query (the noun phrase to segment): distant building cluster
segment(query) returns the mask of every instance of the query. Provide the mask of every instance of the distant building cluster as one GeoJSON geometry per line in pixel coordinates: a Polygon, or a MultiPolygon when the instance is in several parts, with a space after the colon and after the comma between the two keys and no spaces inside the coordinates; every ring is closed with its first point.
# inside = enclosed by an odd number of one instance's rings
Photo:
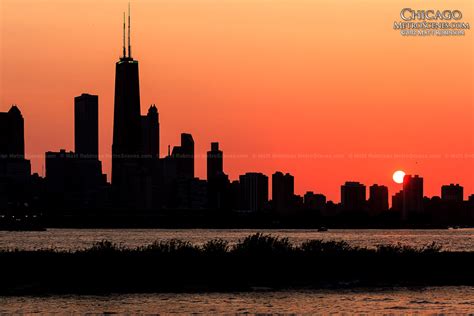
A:
{"type": "Polygon", "coordinates": [[[181,144],[169,149],[166,157],[160,157],[160,128],[158,108],[154,105],[150,106],[146,115],[140,113],[139,71],[138,61],[132,58],[129,44],[128,56],[124,46],[124,54],[116,64],[111,183],[107,182],[99,156],[98,136],[99,130],[98,119],[99,99],[97,95],[83,94],[74,98],[74,151],[45,152],[45,178],[31,172],[30,162],[25,159],[24,144],[24,122],[20,110],[14,104],[8,112],[0,114],[0,213],[19,212],[38,210],[53,216],[67,216],[81,214],[148,214],[165,210],[191,211],[196,210],[217,210],[242,214],[269,214],[275,218],[301,217],[316,218],[338,218],[344,220],[363,220],[369,218],[395,219],[403,221],[461,223],[474,221],[474,194],[464,201],[463,186],[453,184],[442,186],[440,197],[426,198],[423,192],[423,178],[417,175],[406,175],[403,182],[403,189],[392,196],[391,208],[389,208],[389,192],[386,186],[375,184],[369,187],[368,196],[366,187],[363,183],[348,181],[340,187],[340,204],[328,201],[322,193],[306,192],[303,197],[294,193],[294,178],[290,173],[275,172],[271,178],[272,194],[269,198],[269,176],[256,172],[249,172],[239,176],[238,180],[231,181],[224,170],[224,156],[218,142],[212,142],[207,153],[207,180],[197,179],[194,169],[194,140],[191,134],[181,133],[181,144]]]}

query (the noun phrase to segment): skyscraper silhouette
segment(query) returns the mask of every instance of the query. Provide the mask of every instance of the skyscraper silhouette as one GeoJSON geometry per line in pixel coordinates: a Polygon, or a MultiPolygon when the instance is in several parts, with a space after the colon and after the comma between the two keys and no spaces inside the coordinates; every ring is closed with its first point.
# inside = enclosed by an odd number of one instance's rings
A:
{"type": "Polygon", "coordinates": [[[23,159],[25,151],[24,140],[24,122],[23,117],[20,111],[16,105],[12,105],[12,106],[8,112],[0,112],[0,154],[5,158],[18,158],[23,159]]]}
{"type": "Polygon", "coordinates": [[[130,168],[130,162],[139,155],[141,144],[141,129],[139,75],[138,61],[134,60],[131,55],[130,30],[130,13],[129,11],[128,41],[128,55],[126,55],[125,42],[125,18],[124,25],[123,55],[116,64],[115,88],[114,111],[113,141],[112,148],[112,185],[115,186],[121,182],[123,177],[127,176],[128,171],[120,170],[126,166],[130,168]]]}
{"type": "Polygon", "coordinates": [[[448,185],[443,185],[441,189],[441,199],[445,201],[451,201],[462,202],[463,200],[463,187],[458,184],[452,184],[448,185]]]}
{"type": "Polygon", "coordinates": [[[252,211],[260,211],[264,209],[265,205],[268,201],[268,177],[261,173],[257,173],[251,172],[239,176],[240,184],[240,194],[241,206],[243,210],[252,211]]]}
{"type": "Polygon", "coordinates": [[[217,142],[212,142],[211,145],[211,150],[207,152],[207,177],[208,181],[211,181],[211,179],[215,178],[222,174],[223,174],[223,154],[221,150],[219,150],[219,143],[217,142]]]}
{"type": "Polygon", "coordinates": [[[147,115],[141,116],[141,133],[142,146],[141,151],[142,155],[146,158],[159,159],[159,139],[160,135],[159,126],[159,116],[158,111],[154,103],[149,109],[147,115]]]}
{"type": "Polygon", "coordinates": [[[219,142],[211,142],[211,150],[207,152],[207,168],[208,190],[208,195],[209,207],[212,209],[229,209],[231,205],[230,200],[230,194],[229,187],[230,183],[228,177],[223,170],[223,152],[219,148],[219,142]]]}
{"type": "Polygon", "coordinates": [[[83,211],[100,205],[99,201],[103,201],[103,191],[106,186],[106,175],[102,173],[102,165],[98,155],[98,95],[82,94],[74,98],[74,132],[75,152],[68,152],[63,149],[58,152],[49,151],[45,153],[45,164],[46,170],[45,185],[45,197],[49,206],[48,212],[51,214],[60,214],[64,215],[68,212],[83,211]]]}
{"type": "Polygon", "coordinates": [[[0,210],[5,209],[12,205],[22,205],[29,200],[27,192],[31,171],[31,166],[29,160],[24,159],[25,150],[24,145],[24,120],[20,111],[16,105],[13,105],[8,112],[0,112],[0,210]]]}
{"type": "Polygon", "coordinates": [[[74,128],[75,152],[80,159],[85,157],[98,159],[98,96],[84,93],[74,98],[74,121],[75,119],[74,128]]]}
{"type": "Polygon", "coordinates": [[[413,176],[409,175],[405,175],[403,182],[403,204],[402,219],[406,220],[414,217],[418,217],[422,213],[423,209],[423,178],[417,175],[413,176]]]}
{"type": "Polygon", "coordinates": [[[194,177],[194,141],[192,135],[187,133],[181,133],[181,145],[174,147],[171,155],[176,164],[176,175],[178,178],[193,179],[194,177]]]}
{"type": "Polygon", "coordinates": [[[345,182],[345,184],[341,186],[341,199],[342,209],[345,211],[362,211],[365,209],[366,199],[366,186],[358,182],[352,182],[348,181],[350,182],[345,182]]]}
{"type": "Polygon", "coordinates": [[[15,105],[12,106],[8,112],[0,112],[0,177],[6,177],[15,182],[25,183],[31,172],[31,166],[29,160],[24,159],[25,152],[24,139],[24,120],[19,108],[15,105]]]}
{"type": "Polygon", "coordinates": [[[274,209],[279,212],[283,212],[291,210],[294,198],[294,177],[288,173],[284,174],[281,172],[277,172],[272,175],[272,200],[274,209]]]}
{"type": "Polygon", "coordinates": [[[374,185],[370,186],[369,191],[370,195],[369,196],[369,207],[370,215],[377,215],[387,211],[389,206],[388,203],[388,189],[386,186],[374,184],[374,185]]]}
{"type": "Polygon", "coordinates": [[[139,76],[138,61],[132,59],[130,33],[130,8],[129,6],[128,23],[128,56],[125,46],[125,17],[123,27],[123,55],[116,64],[113,137],[112,152],[112,193],[116,207],[122,209],[134,210],[141,209],[149,209],[152,205],[153,172],[150,172],[149,164],[139,157],[143,154],[143,146],[144,142],[142,138],[143,131],[141,122],[140,105],[139,76]]]}

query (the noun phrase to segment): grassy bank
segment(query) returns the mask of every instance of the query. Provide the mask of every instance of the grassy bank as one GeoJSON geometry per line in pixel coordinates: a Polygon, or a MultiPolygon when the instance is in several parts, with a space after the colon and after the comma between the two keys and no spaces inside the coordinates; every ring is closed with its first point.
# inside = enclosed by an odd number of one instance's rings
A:
{"type": "Polygon", "coordinates": [[[460,285],[474,285],[474,252],[444,252],[435,243],[421,248],[414,248],[398,245],[393,246],[385,245],[372,249],[355,247],[340,241],[309,240],[299,245],[293,245],[288,239],[259,234],[254,234],[231,246],[224,240],[212,240],[203,245],[197,246],[185,241],[175,240],[162,241],[134,249],[124,248],[107,241],[100,242],[88,249],[68,252],[51,250],[21,251],[16,250],[0,251],[0,295],[63,293],[153,292],[160,291],[224,291],[247,290],[257,287],[281,288],[296,287],[397,286],[460,285]]]}

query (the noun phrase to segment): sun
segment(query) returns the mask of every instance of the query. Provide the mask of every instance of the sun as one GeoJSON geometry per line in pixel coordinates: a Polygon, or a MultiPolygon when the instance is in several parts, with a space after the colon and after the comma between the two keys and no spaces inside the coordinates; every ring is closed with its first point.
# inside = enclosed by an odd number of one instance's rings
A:
{"type": "Polygon", "coordinates": [[[398,183],[399,184],[403,183],[404,175],[405,177],[405,172],[400,170],[394,172],[393,177],[394,182],[398,183]]]}

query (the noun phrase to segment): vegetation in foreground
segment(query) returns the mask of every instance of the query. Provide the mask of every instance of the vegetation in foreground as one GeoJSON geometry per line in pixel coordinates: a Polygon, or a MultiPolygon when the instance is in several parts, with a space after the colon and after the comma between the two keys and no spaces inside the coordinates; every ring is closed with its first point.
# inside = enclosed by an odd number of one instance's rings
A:
{"type": "Polygon", "coordinates": [[[359,286],[387,286],[474,285],[474,252],[446,252],[434,243],[418,248],[399,245],[381,245],[373,249],[354,247],[343,241],[308,240],[300,245],[294,245],[288,239],[262,234],[256,234],[247,237],[234,245],[219,239],[209,241],[202,245],[194,245],[189,242],[178,240],[157,241],[149,245],[133,249],[122,247],[105,240],[94,244],[91,248],[75,251],[60,251],[49,249],[31,251],[13,250],[0,251],[0,263],[1,271],[0,294],[5,295],[62,293],[100,293],[123,292],[178,291],[222,291],[249,290],[253,288],[324,287],[359,286]]]}

